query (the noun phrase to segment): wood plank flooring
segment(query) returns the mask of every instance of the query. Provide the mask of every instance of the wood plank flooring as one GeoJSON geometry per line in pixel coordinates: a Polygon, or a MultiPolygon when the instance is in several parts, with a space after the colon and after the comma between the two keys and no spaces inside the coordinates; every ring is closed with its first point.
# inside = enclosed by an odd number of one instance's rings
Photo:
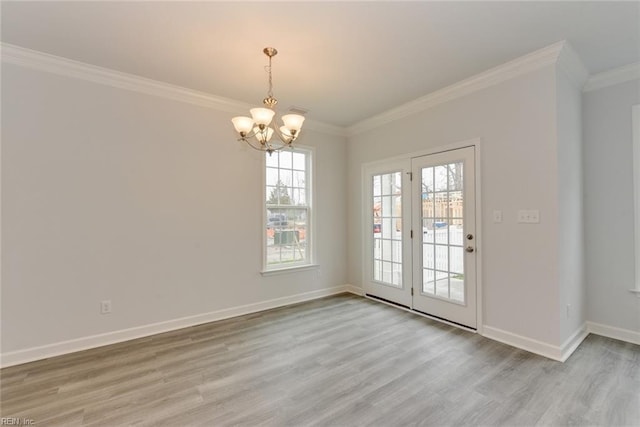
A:
{"type": "Polygon", "coordinates": [[[590,335],[564,365],[368,299],[345,294],[113,345],[0,370],[0,415],[30,419],[40,426],[117,426],[124,425],[157,426],[291,426],[518,425],[573,425],[640,426],[640,346],[590,335]]]}

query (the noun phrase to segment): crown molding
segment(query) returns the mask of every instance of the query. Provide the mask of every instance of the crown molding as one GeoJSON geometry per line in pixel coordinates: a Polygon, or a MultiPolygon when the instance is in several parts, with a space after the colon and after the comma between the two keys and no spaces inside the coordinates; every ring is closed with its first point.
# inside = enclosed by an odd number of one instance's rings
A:
{"type": "Polygon", "coordinates": [[[557,63],[559,70],[563,71],[576,86],[578,89],[582,90],[589,77],[589,73],[587,69],[579,56],[572,47],[569,42],[565,41],[560,52],[557,63]]]}
{"type": "Polygon", "coordinates": [[[583,92],[588,92],[634,80],[640,79],[640,62],[636,62],[631,64],[607,71],[590,76],[583,88],[583,92]]]}
{"type": "Polygon", "coordinates": [[[470,94],[495,85],[518,76],[557,62],[561,52],[566,45],[566,41],[561,41],[533,52],[441,89],[392,109],[359,122],[347,128],[347,135],[352,136],[425,110],[435,106],[470,94]]]}
{"type": "MultiPolygon", "coordinates": [[[[175,85],[77,61],[2,42],[0,46],[1,62],[20,66],[67,77],[79,79],[99,84],[154,96],[234,114],[246,114],[249,108],[254,107],[247,103],[202,92],[175,85]]],[[[324,123],[319,121],[307,119],[305,123],[305,129],[338,136],[347,136],[344,128],[324,123]]]]}

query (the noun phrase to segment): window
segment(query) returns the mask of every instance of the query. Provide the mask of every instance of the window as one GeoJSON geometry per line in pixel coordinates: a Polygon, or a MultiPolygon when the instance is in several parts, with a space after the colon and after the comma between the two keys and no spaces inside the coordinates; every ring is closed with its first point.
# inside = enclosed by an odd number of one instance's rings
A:
{"type": "Polygon", "coordinates": [[[311,206],[312,195],[311,190],[311,150],[296,148],[291,150],[287,149],[266,155],[265,215],[266,221],[266,231],[264,257],[265,270],[275,270],[308,265],[312,263],[311,228],[312,213],[311,206]]]}

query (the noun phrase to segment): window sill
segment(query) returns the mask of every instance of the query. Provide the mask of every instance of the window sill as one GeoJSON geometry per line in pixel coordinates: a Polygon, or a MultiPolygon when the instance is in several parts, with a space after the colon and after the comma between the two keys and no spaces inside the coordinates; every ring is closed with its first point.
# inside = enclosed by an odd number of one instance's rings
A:
{"type": "Polygon", "coordinates": [[[633,293],[637,296],[636,297],[640,298],[640,289],[629,289],[629,292],[633,293]]]}
{"type": "Polygon", "coordinates": [[[307,264],[299,266],[266,270],[261,271],[260,274],[263,276],[268,276],[284,274],[305,271],[318,269],[320,266],[317,264],[307,264]]]}

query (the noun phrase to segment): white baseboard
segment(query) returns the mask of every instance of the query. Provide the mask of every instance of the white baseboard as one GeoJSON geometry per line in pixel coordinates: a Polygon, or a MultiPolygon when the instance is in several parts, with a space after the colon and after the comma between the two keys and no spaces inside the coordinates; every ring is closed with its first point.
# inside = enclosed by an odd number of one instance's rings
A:
{"type": "Polygon", "coordinates": [[[485,325],[483,331],[482,335],[493,340],[543,356],[557,361],[564,362],[569,358],[591,331],[587,321],[571,335],[561,346],[557,346],[519,335],[496,328],[485,325]]]}
{"type": "Polygon", "coordinates": [[[350,285],[343,285],[269,300],[215,311],[127,329],[89,336],[71,340],[0,354],[0,367],[6,367],[103,346],[202,324],[266,310],[347,292],[353,292],[350,285]]]}
{"type": "Polygon", "coordinates": [[[348,284],[345,285],[347,292],[360,296],[364,296],[365,295],[364,290],[360,287],[354,285],[348,284]]]}
{"type": "Polygon", "coordinates": [[[587,321],[587,328],[588,332],[593,334],[615,339],[627,342],[634,344],[640,345],[640,332],[609,326],[587,321]]]}
{"type": "Polygon", "coordinates": [[[561,356],[561,361],[564,362],[568,359],[590,333],[585,322],[581,327],[576,330],[562,345],[560,349],[562,357],[561,356]]]}
{"type": "Polygon", "coordinates": [[[562,352],[559,346],[556,346],[543,342],[486,325],[483,326],[483,336],[502,343],[518,348],[558,361],[562,361],[562,352]]]}

